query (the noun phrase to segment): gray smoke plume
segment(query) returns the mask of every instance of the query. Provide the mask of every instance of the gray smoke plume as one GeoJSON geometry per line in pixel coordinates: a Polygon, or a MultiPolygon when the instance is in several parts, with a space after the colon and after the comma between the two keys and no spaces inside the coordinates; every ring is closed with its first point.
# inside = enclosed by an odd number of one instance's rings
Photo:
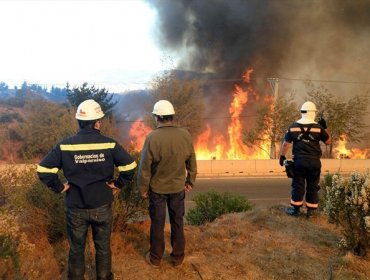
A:
{"type": "Polygon", "coordinates": [[[208,0],[147,0],[158,11],[159,27],[158,33],[160,44],[165,48],[183,54],[180,68],[200,72],[214,72],[225,78],[239,78],[246,67],[254,67],[257,76],[263,77],[276,76],[294,78],[333,80],[364,80],[368,79],[370,57],[368,52],[370,48],[370,0],[208,0]]]}
{"type": "MultiPolygon", "coordinates": [[[[317,85],[323,85],[332,93],[347,99],[353,94],[369,94],[370,82],[369,76],[370,54],[370,0],[146,0],[158,12],[158,28],[156,36],[162,49],[171,51],[181,56],[180,69],[203,73],[212,73],[212,79],[228,81],[241,78],[243,71],[250,67],[254,69],[254,77],[257,88],[265,94],[272,94],[266,79],[270,77],[280,78],[279,95],[295,92],[298,105],[306,95],[305,80],[316,80],[317,85]]],[[[234,82],[217,83],[209,82],[206,116],[218,117],[228,116],[228,106],[232,97],[234,82]]],[[[228,119],[220,118],[212,121],[226,131],[228,119]]],[[[244,114],[253,116],[256,105],[250,100],[244,114]]],[[[255,120],[247,118],[245,127],[255,120]]]]}

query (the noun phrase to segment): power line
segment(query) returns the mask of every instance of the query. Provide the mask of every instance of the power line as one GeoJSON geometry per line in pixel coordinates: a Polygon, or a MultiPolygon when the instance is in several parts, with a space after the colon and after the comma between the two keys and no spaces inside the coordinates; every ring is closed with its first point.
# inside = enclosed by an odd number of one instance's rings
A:
{"type": "Polygon", "coordinates": [[[370,82],[354,81],[344,81],[332,80],[328,80],[310,79],[292,78],[280,78],[278,79],[285,80],[303,81],[321,82],[326,83],[338,83],[355,84],[363,84],[370,85],[370,82]]]}
{"type": "MultiPolygon", "coordinates": [[[[230,119],[234,117],[228,116],[223,116],[221,117],[205,117],[200,119],[205,120],[209,120],[226,119],[230,119]]],[[[133,123],[138,122],[145,123],[145,121],[143,120],[116,120],[117,123],[133,123]]],[[[238,116],[238,120],[240,118],[255,118],[259,116],[255,115],[246,115],[244,116],[238,116]]]]}
{"type": "MultiPolygon", "coordinates": [[[[349,84],[370,85],[370,82],[360,81],[351,81],[329,80],[314,79],[306,78],[304,79],[302,78],[276,77],[281,80],[293,81],[297,81],[308,82],[308,81],[315,82],[328,83],[349,84]]],[[[117,87],[126,87],[130,85],[152,85],[156,82],[146,81],[133,81],[117,82],[100,81],[96,82],[88,82],[96,86],[117,87]]],[[[243,80],[242,78],[212,79],[205,79],[199,78],[207,83],[217,83],[238,82],[242,82],[243,80]]],[[[40,83],[33,83],[28,81],[24,81],[30,84],[36,84],[40,86],[46,87],[53,86],[65,86],[67,82],[65,83],[60,82],[40,83]]],[[[250,79],[253,81],[257,80],[257,78],[253,78],[255,79],[250,79]]],[[[19,83],[11,82],[13,84],[23,84],[19,83]]]]}

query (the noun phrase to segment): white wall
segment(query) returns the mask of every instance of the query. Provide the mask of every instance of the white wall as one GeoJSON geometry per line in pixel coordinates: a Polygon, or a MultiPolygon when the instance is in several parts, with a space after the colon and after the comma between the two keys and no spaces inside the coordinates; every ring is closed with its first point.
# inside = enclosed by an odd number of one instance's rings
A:
{"type": "MultiPolygon", "coordinates": [[[[281,167],[277,159],[273,160],[197,160],[198,168],[198,175],[211,176],[231,176],[263,175],[286,176],[284,167],[281,167]]],[[[370,169],[370,159],[321,159],[322,167],[322,173],[334,173],[338,172],[343,173],[349,173],[353,171],[365,172],[370,169]]]]}

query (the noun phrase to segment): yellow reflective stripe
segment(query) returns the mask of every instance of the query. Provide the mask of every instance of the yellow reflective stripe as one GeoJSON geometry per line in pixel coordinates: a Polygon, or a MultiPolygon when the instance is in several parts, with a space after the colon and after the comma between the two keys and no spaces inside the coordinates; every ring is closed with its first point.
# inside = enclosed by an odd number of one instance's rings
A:
{"type": "Polygon", "coordinates": [[[52,173],[56,174],[59,170],[58,168],[48,168],[38,165],[37,166],[37,172],[42,173],[52,173]]]}
{"type": "Polygon", "coordinates": [[[118,166],[118,168],[119,172],[128,171],[134,169],[137,165],[135,161],[130,164],[122,166],[118,166]]]}
{"type": "Polygon", "coordinates": [[[93,143],[91,144],[62,144],[60,145],[60,149],[63,151],[77,151],[96,150],[100,150],[111,149],[115,147],[116,143],[93,143]]]}
{"type": "Polygon", "coordinates": [[[309,131],[314,132],[321,132],[321,129],[319,128],[311,128],[311,130],[309,131]]]}

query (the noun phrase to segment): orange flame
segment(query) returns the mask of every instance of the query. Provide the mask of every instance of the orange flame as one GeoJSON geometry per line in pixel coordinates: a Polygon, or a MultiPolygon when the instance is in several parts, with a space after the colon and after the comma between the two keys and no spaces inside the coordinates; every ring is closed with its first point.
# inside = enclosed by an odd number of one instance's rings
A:
{"type": "Polygon", "coordinates": [[[257,96],[255,91],[250,83],[251,74],[253,73],[253,69],[247,69],[243,75],[243,81],[247,84],[247,88],[245,89],[236,84],[233,95],[233,99],[230,105],[229,110],[231,120],[227,132],[229,142],[225,141],[225,137],[221,135],[217,135],[212,138],[212,130],[208,124],[206,129],[203,133],[199,135],[195,145],[197,159],[203,159],[207,160],[212,159],[226,159],[233,160],[238,159],[259,158],[261,159],[270,157],[267,152],[269,148],[264,146],[269,145],[267,140],[266,144],[262,142],[262,149],[257,151],[250,148],[243,143],[242,123],[240,117],[248,101],[248,95],[251,94],[257,96]]]}
{"type": "Polygon", "coordinates": [[[146,126],[142,120],[139,119],[134,122],[130,128],[129,135],[131,140],[130,141],[132,146],[134,150],[139,151],[141,151],[142,148],[146,137],[152,129],[150,127],[146,126]]]}
{"type": "Polygon", "coordinates": [[[341,135],[338,142],[337,146],[334,148],[334,152],[336,152],[336,158],[342,158],[361,159],[366,159],[370,157],[370,153],[369,153],[368,149],[363,149],[353,148],[350,150],[346,148],[346,145],[348,141],[346,135],[341,135]]]}
{"type": "Polygon", "coordinates": [[[236,85],[235,87],[235,91],[233,96],[234,98],[229,108],[229,112],[231,116],[231,122],[228,127],[228,132],[230,143],[230,148],[227,154],[227,159],[245,159],[247,147],[243,144],[242,139],[242,127],[240,119],[240,116],[245,105],[248,101],[248,93],[241,88],[240,86],[236,85]]]}

